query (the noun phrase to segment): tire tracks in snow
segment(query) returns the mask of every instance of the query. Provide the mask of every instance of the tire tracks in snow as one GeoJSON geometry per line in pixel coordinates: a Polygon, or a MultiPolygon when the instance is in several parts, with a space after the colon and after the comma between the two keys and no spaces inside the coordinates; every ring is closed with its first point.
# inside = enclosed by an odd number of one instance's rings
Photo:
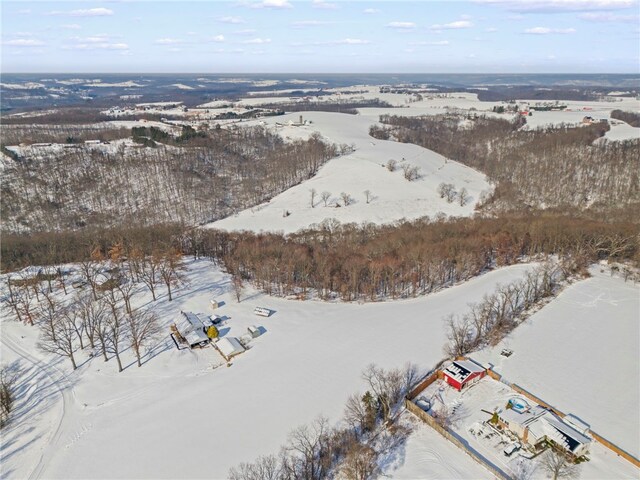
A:
{"type": "Polygon", "coordinates": [[[0,340],[4,347],[10,350],[30,364],[35,368],[40,370],[49,379],[51,387],[60,395],[62,402],[62,412],[58,419],[57,423],[46,442],[41,454],[38,462],[26,477],[30,480],[35,480],[39,478],[45,466],[45,457],[50,456],[46,454],[55,450],[61,436],[63,421],[70,405],[74,399],[73,394],[70,389],[71,383],[65,374],[56,367],[48,364],[37,358],[11,338],[6,335],[2,335],[0,340]]]}

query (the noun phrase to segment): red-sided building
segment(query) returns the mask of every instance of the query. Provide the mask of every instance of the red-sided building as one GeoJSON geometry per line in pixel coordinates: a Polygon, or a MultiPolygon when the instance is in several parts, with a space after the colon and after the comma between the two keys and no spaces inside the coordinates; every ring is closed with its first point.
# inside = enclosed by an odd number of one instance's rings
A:
{"type": "Polygon", "coordinates": [[[456,360],[443,371],[445,381],[450,385],[459,391],[466,386],[467,386],[482,378],[486,375],[486,369],[471,360],[456,360]]]}

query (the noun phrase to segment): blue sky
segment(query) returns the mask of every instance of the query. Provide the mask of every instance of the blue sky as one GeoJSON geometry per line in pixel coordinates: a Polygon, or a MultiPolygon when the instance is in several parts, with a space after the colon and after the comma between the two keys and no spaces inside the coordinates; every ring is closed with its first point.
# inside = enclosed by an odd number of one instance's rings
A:
{"type": "Polygon", "coordinates": [[[430,73],[437,72],[468,73],[491,72],[572,73],[640,73],[640,0],[519,0],[429,1],[394,2],[321,0],[254,0],[182,2],[152,1],[11,2],[2,0],[0,4],[2,17],[2,42],[1,65],[3,72],[173,72],[230,73],[329,72],[430,73]]]}

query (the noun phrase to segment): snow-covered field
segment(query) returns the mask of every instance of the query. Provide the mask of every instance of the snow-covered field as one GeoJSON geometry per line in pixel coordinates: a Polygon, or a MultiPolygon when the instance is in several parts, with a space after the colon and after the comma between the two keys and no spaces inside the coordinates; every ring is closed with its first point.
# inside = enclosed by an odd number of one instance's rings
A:
{"type": "Polygon", "coordinates": [[[306,138],[316,130],[331,142],[355,146],[355,152],[329,161],[321,168],[316,176],[284,192],[266,203],[211,224],[211,227],[230,230],[250,229],[254,230],[292,232],[333,217],[342,223],[367,221],[379,224],[434,215],[441,212],[453,216],[470,216],[482,191],[491,189],[483,174],[419,146],[375,139],[369,136],[369,127],[377,121],[377,115],[352,115],[324,112],[304,112],[265,119],[266,124],[273,127],[284,137],[306,138]],[[454,184],[457,191],[465,187],[468,192],[468,203],[462,207],[458,202],[449,203],[437,193],[437,187],[442,182],[454,184]],[[422,178],[409,182],[403,177],[402,164],[420,167],[422,178]],[[355,201],[347,206],[335,207],[336,202],[343,203],[340,197],[343,192],[351,196],[355,201]],[[399,162],[395,172],[391,172],[384,166],[391,158],[399,162]],[[298,122],[300,115],[311,125],[291,126],[288,122],[298,122]],[[323,191],[331,192],[326,208],[320,197],[323,191]],[[310,192],[316,190],[315,207],[311,207],[310,192]],[[368,189],[372,196],[368,204],[364,193],[368,189]]]}
{"type": "Polygon", "coordinates": [[[495,365],[494,369],[510,381],[520,385],[565,413],[572,413],[590,425],[592,429],[636,457],[640,456],[640,423],[638,417],[640,402],[640,287],[592,267],[593,277],[570,286],[553,301],[531,317],[495,347],[473,354],[473,358],[483,363],[489,362],[495,365]],[[514,353],[509,358],[499,355],[503,348],[510,348],[514,353]]]}
{"type": "MultiPolygon", "coordinates": [[[[499,283],[508,283],[523,275],[532,265],[518,265],[493,271],[471,281],[419,299],[369,304],[306,302],[272,298],[247,290],[239,305],[229,290],[229,278],[207,261],[189,262],[190,285],[181,289],[170,304],[164,295],[153,305],[147,292],[134,296],[134,306],[148,306],[159,313],[164,324],[169,325],[182,309],[207,314],[211,297],[226,302],[216,313],[228,317],[221,334],[239,336],[252,324],[262,325],[267,333],[252,341],[253,348],[233,360],[232,367],[210,368],[220,363],[220,356],[211,348],[198,351],[176,350],[171,341],[164,337],[141,368],[136,368],[131,352],[124,352],[125,372],[118,374],[114,360],[104,363],[99,357],[87,362],[87,353],[79,354],[80,369],[72,374],[68,361],[45,356],[35,348],[37,329],[6,320],[2,322],[2,361],[19,367],[23,373],[16,410],[18,416],[3,435],[2,474],[8,478],[224,478],[230,467],[263,454],[276,453],[291,429],[324,413],[332,421],[339,420],[347,396],[364,387],[359,373],[370,362],[388,368],[412,362],[426,370],[441,358],[445,335],[442,317],[449,313],[463,313],[467,302],[477,301],[499,283]],[[270,318],[255,317],[252,309],[258,305],[276,310],[270,318]]],[[[463,468],[444,443],[430,448],[452,464],[441,468],[463,468]]]]}
{"type": "Polygon", "coordinates": [[[490,472],[430,427],[419,420],[406,410],[402,415],[407,422],[411,422],[413,430],[403,445],[395,451],[391,460],[382,467],[382,474],[386,477],[400,480],[459,479],[465,479],[474,480],[495,478],[490,472]]]}

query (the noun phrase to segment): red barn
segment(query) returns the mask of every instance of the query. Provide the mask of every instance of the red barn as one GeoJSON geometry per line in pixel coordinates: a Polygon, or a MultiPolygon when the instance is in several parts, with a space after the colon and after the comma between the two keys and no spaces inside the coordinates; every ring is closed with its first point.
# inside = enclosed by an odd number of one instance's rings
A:
{"type": "Polygon", "coordinates": [[[449,365],[443,372],[445,381],[450,385],[459,391],[463,388],[473,383],[486,375],[486,369],[471,360],[458,360],[449,365]]]}

